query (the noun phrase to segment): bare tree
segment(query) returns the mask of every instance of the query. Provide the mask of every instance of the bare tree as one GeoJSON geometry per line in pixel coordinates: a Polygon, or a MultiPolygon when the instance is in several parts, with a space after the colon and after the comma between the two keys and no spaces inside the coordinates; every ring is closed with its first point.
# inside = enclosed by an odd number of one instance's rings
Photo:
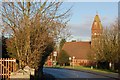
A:
{"type": "MultiPolygon", "coordinates": [[[[119,45],[119,48],[118,48],[118,73],[119,73],[119,79],[120,79],[120,16],[118,15],[118,45],[119,45]]],[[[120,12],[120,11],[119,11],[120,12]]],[[[119,14],[119,13],[118,13],[119,14]]]]}
{"type": "Polygon", "coordinates": [[[97,61],[107,61],[111,64],[113,65],[111,67],[114,71],[114,63],[117,63],[118,61],[118,52],[119,48],[118,41],[118,24],[116,21],[113,25],[112,24],[110,28],[105,27],[107,28],[104,28],[102,35],[100,35],[100,36],[96,41],[95,43],[96,45],[93,50],[94,50],[96,54],[95,55],[97,61]]]}
{"type": "Polygon", "coordinates": [[[27,65],[36,69],[36,73],[41,72],[40,74],[40,78],[42,75],[42,69],[45,61],[49,55],[53,50],[56,40],[58,40],[60,37],[60,33],[61,35],[66,28],[66,25],[69,20],[69,18],[68,18],[70,14],[69,13],[70,9],[64,12],[62,12],[59,10],[62,3],[60,2],[47,2],[47,0],[44,2],[3,2],[2,5],[2,10],[1,8],[2,14],[3,26],[5,30],[10,32],[10,37],[8,41],[7,42],[7,48],[9,52],[15,55],[15,56],[19,61],[19,68],[21,68],[27,65]]]}

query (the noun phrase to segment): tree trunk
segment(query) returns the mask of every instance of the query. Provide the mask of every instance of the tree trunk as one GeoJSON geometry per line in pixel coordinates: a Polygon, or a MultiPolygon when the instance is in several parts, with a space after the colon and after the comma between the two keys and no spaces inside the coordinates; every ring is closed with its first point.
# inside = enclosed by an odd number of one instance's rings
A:
{"type": "Polygon", "coordinates": [[[38,70],[35,70],[35,80],[43,80],[43,66],[41,66],[41,68],[40,66],[38,70]]]}
{"type": "Polygon", "coordinates": [[[118,74],[119,76],[118,76],[120,80],[120,59],[119,58],[118,65],[118,74]]]}
{"type": "Polygon", "coordinates": [[[114,66],[115,66],[113,62],[112,64],[112,70],[114,70],[114,66]]]}
{"type": "Polygon", "coordinates": [[[98,67],[98,62],[96,60],[95,64],[96,70],[98,67]]]}
{"type": "Polygon", "coordinates": [[[39,73],[38,71],[39,75],[39,79],[42,79],[43,80],[43,67],[42,65],[39,69],[39,73]]]}
{"type": "Polygon", "coordinates": [[[23,68],[22,67],[22,60],[19,60],[19,69],[23,68]]]}

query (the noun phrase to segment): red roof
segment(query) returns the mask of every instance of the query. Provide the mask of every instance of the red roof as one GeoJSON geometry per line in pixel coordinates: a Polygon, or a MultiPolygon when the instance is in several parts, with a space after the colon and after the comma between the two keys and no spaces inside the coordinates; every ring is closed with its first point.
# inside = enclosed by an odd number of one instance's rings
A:
{"type": "Polygon", "coordinates": [[[68,55],[72,57],[75,56],[76,59],[87,59],[88,58],[88,54],[90,54],[91,50],[90,52],[91,48],[90,50],[91,42],[66,42],[63,47],[62,50],[66,51],[68,55]]]}

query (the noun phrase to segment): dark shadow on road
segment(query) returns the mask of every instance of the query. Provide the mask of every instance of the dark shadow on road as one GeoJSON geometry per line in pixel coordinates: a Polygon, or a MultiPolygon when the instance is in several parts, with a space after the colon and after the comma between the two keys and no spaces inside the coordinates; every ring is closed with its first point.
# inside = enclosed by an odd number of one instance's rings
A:
{"type": "Polygon", "coordinates": [[[54,76],[50,74],[44,73],[44,75],[43,80],[56,80],[54,76]]]}

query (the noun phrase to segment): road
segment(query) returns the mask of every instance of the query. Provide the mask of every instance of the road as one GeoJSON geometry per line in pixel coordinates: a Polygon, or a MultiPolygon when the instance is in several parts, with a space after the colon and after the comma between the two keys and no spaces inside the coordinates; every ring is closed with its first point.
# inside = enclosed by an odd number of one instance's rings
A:
{"type": "Polygon", "coordinates": [[[57,80],[61,79],[59,80],[63,79],[61,80],[65,79],[72,80],[70,79],[75,80],[117,80],[115,79],[101,75],[94,74],[81,71],[77,71],[73,70],[64,69],[50,68],[45,68],[43,69],[44,73],[50,74],[55,77],[55,80],[57,80]]]}

